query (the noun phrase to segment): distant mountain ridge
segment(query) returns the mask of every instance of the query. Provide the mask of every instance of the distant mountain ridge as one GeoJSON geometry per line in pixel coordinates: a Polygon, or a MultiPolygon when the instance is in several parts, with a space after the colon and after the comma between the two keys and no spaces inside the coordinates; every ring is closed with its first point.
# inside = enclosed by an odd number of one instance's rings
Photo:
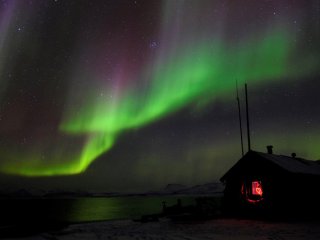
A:
{"type": "Polygon", "coordinates": [[[183,189],[187,189],[188,187],[186,185],[178,184],[168,184],[164,189],[163,191],[170,192],[172,192],[179,191],[183,189]]]}
{"type": "Polygon", "coordinates": [[[137,192],[128,193],[106,192],[92,193],[84,191],[74,191],[52,190],[48,191],[40,190],[28,190],[24,189],[14,190],[0,190],[0,198],[62,198],[66,198],[89,197],[104,197],[137,196],[149,196],[172,195],[213,195],[222,194],[224,189],[224,185],[219,182],[213,182],[209,183],[192,186],[188,186],[181,184],[169,184],[162,189],[157,191],[137,192]]]}
{"type": "Polygon", "coordinates": [[[196,195],[206,195],[217,194],[222,193],[224,189],[224,185],[222,183],[218,182],[211,182],[213,183],[208,183],[189,187],[179,184],[168,184],[164,189],[162,192],[164,193],[166,192],[170,194],[177,194],[196,195]]]}

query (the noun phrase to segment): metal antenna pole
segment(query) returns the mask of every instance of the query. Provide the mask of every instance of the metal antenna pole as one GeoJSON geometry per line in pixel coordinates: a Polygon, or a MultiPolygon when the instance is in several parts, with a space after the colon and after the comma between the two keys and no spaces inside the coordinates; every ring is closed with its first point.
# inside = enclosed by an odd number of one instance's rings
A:
{"type": "Polygon", "coordinates": [[[242,125],[241,112],[240,103],[238,89],[238,84],[236,80],[236,92],[237,98],[238,112],[239,122],[240,132],[241,144],[241,148],[242,156],[244,156],[243,138],[242,125]]]}
{"type": "Polygon", "coordinates": [[[250,135],[250,131],[249,116],[248,100],[247,84],[245,84],[245,88],[246,102],[246,114],[247,126],[247,130],[248,146],[248,151],[252,150],[251,149],[250,135]]]}

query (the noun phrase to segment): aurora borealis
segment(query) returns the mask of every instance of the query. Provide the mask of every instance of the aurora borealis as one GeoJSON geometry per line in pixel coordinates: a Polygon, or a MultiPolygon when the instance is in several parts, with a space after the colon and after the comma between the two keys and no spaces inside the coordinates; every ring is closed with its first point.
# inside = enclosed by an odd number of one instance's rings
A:
{"type": "Polygon", "coordinates": [[[17,185],[15,181],[21,177],[30,184],[56,186],[65,180],[71,188],[121,189],[146,188],[164,185],[170,182],[195,183],[215,180],[240,157],[239,135],[235,97],[235,85],[236,79],[241,87],[246,81],[249,86],[252,129],[252,148],[263,152],[266,145],[273,144],[277,153],[290,154],[292,150],[304,158],[319,159],[320,155],[318,148],[320,115],[317,106],[320,101],[317,91],[320,87],[319,78],[320,72],[320,5],[319,1],[243,1],[183,0],[145,1],[139,0],[79,1],[1,0],[0,6],[0,170],[3,178],[8,184],[17,185]]]}

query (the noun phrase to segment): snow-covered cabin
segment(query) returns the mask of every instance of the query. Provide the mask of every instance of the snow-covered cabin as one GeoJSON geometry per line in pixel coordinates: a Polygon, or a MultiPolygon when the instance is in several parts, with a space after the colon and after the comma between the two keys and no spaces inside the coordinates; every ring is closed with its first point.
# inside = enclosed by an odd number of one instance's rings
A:
{"type": "Polygon", "coordinates": [[[320,161],[312,161],[300,158],[293,153],[292,156],[275,155],[272,151],[272,146],[269,146],[267,153],[252,151],[247,152],[230,170],[226,172],[220,180],[225,184],[224,199],[224,204],[226,212],[233,213],[241,213],[258,214],[263,213],[278,214],[288,214],[292,215],[299,214],[320,213],[320,161]]]}

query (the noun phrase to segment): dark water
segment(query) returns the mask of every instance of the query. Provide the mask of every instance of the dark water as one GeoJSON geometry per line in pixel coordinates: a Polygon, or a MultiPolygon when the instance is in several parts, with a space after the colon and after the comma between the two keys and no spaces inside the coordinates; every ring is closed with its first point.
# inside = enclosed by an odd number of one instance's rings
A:
{"type": "Polygon", "coordinates": [[[183,197],[171,196],[167,197],[163,196],[159,197],[147,197],[120,197],[98,198],[86,198],[64,199],[20,199],[0,200],[0,210],[1,214],[0,221],[1,226],[14,223],[28,223],[33,222],[37,223],[46,222],[61,222],[72,223],[92,221],[110,220],[117,219],[131,218],[131,219],[140,217],[141,215],[159,213],[162,211],[162,202],[165,201],[168,206],[176,204],[178,198],[182,199],[182,205],[187,205],[194,204],[194,198],[190,197],[183,197]]]}

